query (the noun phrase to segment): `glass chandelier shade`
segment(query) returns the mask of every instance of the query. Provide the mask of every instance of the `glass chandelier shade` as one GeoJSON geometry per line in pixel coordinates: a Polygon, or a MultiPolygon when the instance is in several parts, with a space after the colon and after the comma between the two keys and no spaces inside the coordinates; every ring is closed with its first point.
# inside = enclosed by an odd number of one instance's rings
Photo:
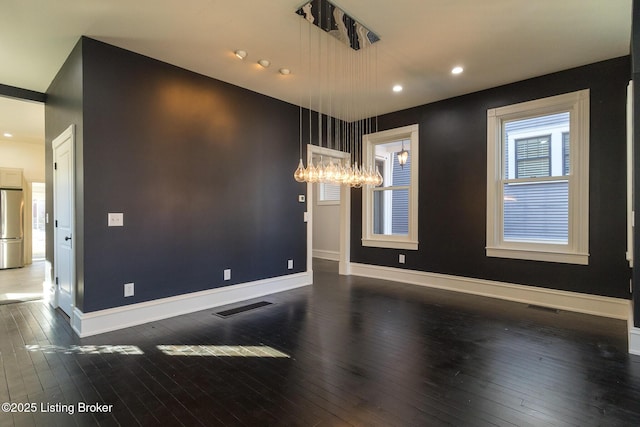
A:
{"type": "Polygon", "coordinates": [[[324,162],[321,158],[315,166],[311,159],[308,165],[305,169],[301,158],[294,174],[294,179],[298,182],[321,183],[328,183],[338,185],[346,185],[355,188],[359,188],[363,186],[379,186],[383,184],[383,177],[380,173],[378,167],[368,166],[370,167],[360,166],[356,163],[352,166],[348,162],[343,166],[331,159],[328,163],[324,162]]]}

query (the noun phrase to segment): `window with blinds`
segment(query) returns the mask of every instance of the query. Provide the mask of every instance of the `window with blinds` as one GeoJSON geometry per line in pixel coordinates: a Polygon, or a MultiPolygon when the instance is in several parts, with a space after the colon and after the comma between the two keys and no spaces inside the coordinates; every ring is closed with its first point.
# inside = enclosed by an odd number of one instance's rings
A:
{"type": "Polygon", "coordinates": [[[488,157],[487,194],[487,255],[492,256],[518,258],[586,264],[588,260],[588,122],[589,99],[587,90],[559,96],[488,110],[488,153],[494,153],[488,157]]]}
{"type": "Polygon", "coordinates": [[[340,200],[340,185],[333,184],[329,183],[318,183],[318,202],[321,204],[339,204],[340,200]]]}
{"type": "Polygon", "coordinates": [[[551,176],[551,143],[550,145],[551,135],[521,139],[515,139],[516,175],[517,178],[525,178],[547,176],[551,176]]]}

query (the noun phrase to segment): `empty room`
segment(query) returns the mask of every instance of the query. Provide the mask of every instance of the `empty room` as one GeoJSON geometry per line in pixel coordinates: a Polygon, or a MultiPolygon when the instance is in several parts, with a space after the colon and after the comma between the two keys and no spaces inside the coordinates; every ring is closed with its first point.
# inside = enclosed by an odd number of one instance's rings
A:
{"type": "Polygon", "coordinates": [[[631,0],[439,1],[360,2],[352,0],[135,1],[2,1],[0,38],[0,426],[602,426],[640,426],[640,250],[635,217],[639,210],[640,112],[640,6],[631,0]]]}

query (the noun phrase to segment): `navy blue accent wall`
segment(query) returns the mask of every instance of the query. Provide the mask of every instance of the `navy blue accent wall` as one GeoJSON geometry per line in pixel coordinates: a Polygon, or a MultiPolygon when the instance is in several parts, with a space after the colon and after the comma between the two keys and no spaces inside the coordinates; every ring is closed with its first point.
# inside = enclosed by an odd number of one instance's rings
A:
{"type": "Polygon", "coordinates": [[[625,259],[626,244],[625,179],[625,124],[626,88],[630,75],[630,57],[614,59],[384,115],[378,118],[380,131],[416,123],[420,125],[419,232],[419,251],[406,251],[361,247],[361,191],[352,191],[352,262],[398,267],[398,253],[406,253],[406,269],[485,279],[629,299],[629,280],[631,272],[625,259]],[[486,235],[486,166],[487,109],[575,91],[590,88],[590,258],[588,266],[486,257],[485,253],[486,235]]]}
{"type": "Polygon", "coordinates": [[[192,292],[306,271],[306,225],[303,221],[304,204],[298,203],[296,195],[305,193],[307,187],[294,181],[292,176],[299,156],[298,107],[87,38],[82,38],[84,150],[80,166],[83,170],[84,266],[83,272],[84,288],[82,310],[88,312],[192,292]],[[124,227],[107,227],[108,212],[124,212],[124,227]],[[123,283],[135,282],[135,296],[124,299],[123,283]],[[223,281],[223,269],[232,269],[232,281],[223,281]],[[287,259],[294,259],[294,270],[287,270],[287,259]]]}
{"type": "MultiPolygon", "coordinates": [[[[83,172],[81,166],[81,160],[83,156],[83,103],[82,84],[83,80],[82,65],[82,40],[79,40],[47,90],[47,101],[45,105],[45,163],[46,185],[46,210],[49,214],[50,219],[46,226],[46,260],[53,265],[54,261],[54,253],[53,238],[54,234],[53,201],[53,162],[52,141],[72,124],[75,125],[76,189],[75,209],[76,213],[76,231],[73,241],[76,248],[76,297],[75,306],[83,311],[84,293],[84,259],[82,255],[84,250],[83,237],[84,226],[83,205],[84,201],[83,192],[83,172]]],[[[52,276],[51,283],[55,282],[52,276]]]]}
{"type": "MultiPolygon", "coordinates": [[[[635,213],[635,224],[640,224],[638,217],[638,213],[640,213],[640,197],[638,193],[640,190],[640,172],[637,170],[640,165],[640,2],[633,0],[632,25],[631,46],[632,68],[632,77],[634,84],[633,102],[634,106],[633,121],[634,170],[633,187],[633,209],[635,213]]],[[[640,270],[638,267],[640,260],[640,227],[636,225],[634,228],[633,243],[634,253],[633,286],[633,315],[635,327],[640,327],[640,270]]]]}

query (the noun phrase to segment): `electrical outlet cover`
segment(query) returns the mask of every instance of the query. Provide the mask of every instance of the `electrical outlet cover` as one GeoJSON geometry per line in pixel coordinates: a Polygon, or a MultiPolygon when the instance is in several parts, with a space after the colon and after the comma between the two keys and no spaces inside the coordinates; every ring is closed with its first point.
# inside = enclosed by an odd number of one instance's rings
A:
{"type": "Polygon", "coordinates": [[[110,227],[119,226],[123,226],[123,213],[108,213],[108,226],[110,227]]]}
{"type": "Polygon", "coordinates": [[[134,283],[127,283],[125,284],[124,285],[124,295],[125,297],[129,297],[134,295],[134,283]]]}

